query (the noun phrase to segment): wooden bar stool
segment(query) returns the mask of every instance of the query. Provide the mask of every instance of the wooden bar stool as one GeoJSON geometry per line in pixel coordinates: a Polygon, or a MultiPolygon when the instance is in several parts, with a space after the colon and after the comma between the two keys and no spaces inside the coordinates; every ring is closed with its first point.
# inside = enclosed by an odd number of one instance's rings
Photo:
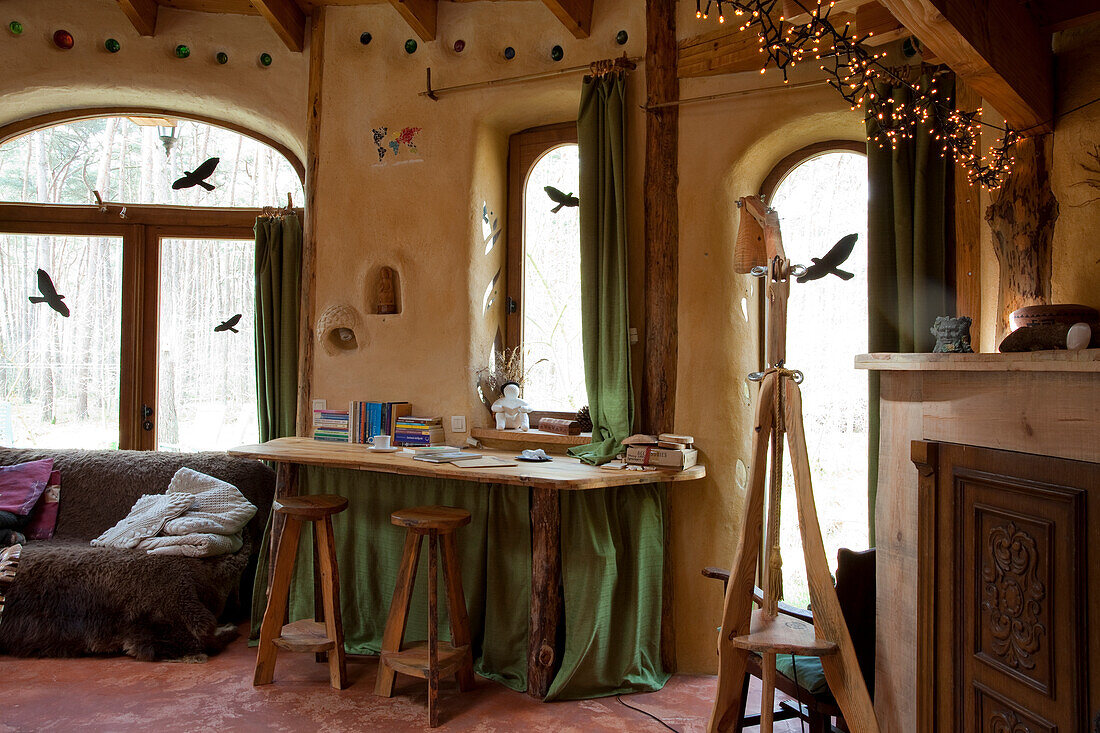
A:
{"type": "Polygon", "coordinates": [[[338,575],[331,516],[347,509],[348,499],[328,494],[278,498],[274,504],[275,512],[285,516],[285,524],[278,546],[268,600],[261,627],[254,680],[254,685],[271,684],[278,651],[327,653],[331,686],[340,690],[347,686],[347,678],[343,631],[340,612],[338,575]],[[284,625],[288,598],[302,525],[307,521],[313,524],[316,563],[315,574],[318,570],[323,621],[304,619],[284,625]]]}
{"type": "Polygon", "coordinates": [[[460,690],[467,691],[474,687],[469,624],[462,586],[454,531],[470,522],[470,513],[457,507],[427,506],[400,510],[391,514],[391,523],[407,528],[400,569],[383,638],[381,655],[375,693],[381,696],[392,697],[397,672],[425,679],[428,683],[428,714],[430,727],[438,726],[438,685],[440,676],[455,674],[460,690]],[[415,642],[402,646],[420,552],[421,538],[428,535],[429,560],[428,603],[428,638],[426,642],[415,642]],[[437,594],[437,546],[442,543],[442,556],[451,631],[451,644],[439,643],[438,636],[437,594]]]}

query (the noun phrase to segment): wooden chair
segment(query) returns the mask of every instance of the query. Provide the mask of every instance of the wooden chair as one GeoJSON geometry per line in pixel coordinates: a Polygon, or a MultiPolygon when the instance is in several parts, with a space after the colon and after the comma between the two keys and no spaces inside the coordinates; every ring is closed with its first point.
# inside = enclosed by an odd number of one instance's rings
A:
{"type": "MultiPolygon", "coordinates": [[[[838,564],[836,576],[836,592],[868,690],[874,691],[875,595],[875,548],[860,552],[841,548],[838,553],[838,564]]],[[[807,723],[809,733],[832,733],[837,730],[848,732],[842,713],[827,687],[814,691],[809,688],[819,680],[820,663],[815,658],[782,656],[778,659],[784,666],[775,677],[776,687],[795,702],[783,701],[773,715],[776,721],[798,718],[807,723]],[[798,671],[811,668],[803,678],[798,671]],[[830,722],[834,717],[837,723],[835,729],[830,722]]],[[[760,656],[751,655],[744,680],[738,722],[733,731],[740,733],[747,727],[759,725],[761,715],[745,715],[745,700],[751,676],[763,679],[760,656]]],[[[779,613],[813,624],[812,611],[779,602],[779,613]]],[[[729,570],[707,567],[702,570],[703,576],[722,580],[724,590],[729,578],[729,570]]],[[[756,587],[754,595],[758,605],[762,603],[762,590],[756,587]]]]}
{"type": "Polygon", "coordinates": [[[339,597],[339,584],[331,516],[347,509],[348,499],[328,494],[278,498],[274,503],[275,512],[284,516],[286,521],[278,545],[268,600],[261,627],[254,680],[254,686],[272,683],[278,650],[317,653],[319,661],[328,661],[331,687],[341,689],[347,686],[346,663],[339,597]],[[302,525],[312,521],[315,546],[315,585],[320,586],[321,603],[315,614],[322,620],[304,619],[285,625],[288,598],[302,525]]]}
{"type": "Polygon", "coordinates": [[[454,507],[428,506],[400,510],[391,514],[391,523],[406,527],[406,539],[397,581],[384,634],[375,693],[388,698],[393,695],[397,672],[425,679],[428,683],[428,714],[430,728],[439,725],[437,697],[439,678],[454,672],[461,691],[470,691],[474,685],[468,616],[462,587],[455,535],[456,530],[470,522],[470,512],[454,507]],[[428,639],[403,645],[422,539],[426,535],[428,539],[428,639]],[[438,638],[437,573],[437,550],[441,547],[452,643],[441,643],[438,638]]]}

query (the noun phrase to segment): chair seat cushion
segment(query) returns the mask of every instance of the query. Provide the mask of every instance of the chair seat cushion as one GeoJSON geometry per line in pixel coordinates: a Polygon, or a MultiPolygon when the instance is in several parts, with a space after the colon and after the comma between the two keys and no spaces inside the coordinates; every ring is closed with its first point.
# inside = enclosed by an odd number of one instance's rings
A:
{"type": "Polygon", "coordinates": [[[815,695],[828,692],[828,687],[820,658],[816,657],[785,654],[779,654],[776,658],[776,668],[779,673],[815,695]]]}

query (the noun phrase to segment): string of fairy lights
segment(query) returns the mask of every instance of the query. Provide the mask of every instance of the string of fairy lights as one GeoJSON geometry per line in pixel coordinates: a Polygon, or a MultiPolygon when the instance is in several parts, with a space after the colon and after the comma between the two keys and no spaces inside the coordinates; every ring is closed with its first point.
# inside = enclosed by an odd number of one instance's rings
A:
{"type": "Polygon", "coordinates": [[[731,11],[741,31],[752,30],[757,33],[763,60],[761,75],[771,66],[782,72],[784,83],[788,83],[788,71],[801,63],[816,62],[828,81],[854,109],[863,108],[871,122],[868,139],[896,149],[899,142],[914,138],[919,127],[931,125],[932,137],[942,145],[944,155],[952,158],[966,170],[969,182],[990,189],[1000,188],[1015,162],[1010,150],[1022,136],[1016,129],[996,127],[980,120],[982,110],[960,111],[948,102],[937,87],[935,77],[911,82],[886,65],[884,51],[873,51],[863,44],[871,34],[860,37],[854,34],[848,22],[838,29],[829,18],[834,2],[822,3],[808,10],[809,20],[800,26],[784,22],[778,0],[705,0],[696,0],[698,18],[709,18],[712,7],[717,10],[719,23],[726,23],[726,9],[731,11]],[[981,155],[979,131],[983,125],[1003,132],[987,157],[981,155]]]}

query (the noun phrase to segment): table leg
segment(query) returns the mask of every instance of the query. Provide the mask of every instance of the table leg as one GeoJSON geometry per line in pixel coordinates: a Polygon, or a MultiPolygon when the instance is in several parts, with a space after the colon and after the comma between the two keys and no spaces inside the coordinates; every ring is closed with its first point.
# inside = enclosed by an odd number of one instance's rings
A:
{"type": "MultiPolygon", "coordinates": [[[[276,466],[275,499],[297,495],[299,490],[299,464],[279,462],[276,466]]],[[[270,599],[270,590],[274,573],[274,566],[278,548],[285,524],[285,516],[273,512],[269,543],[268,566],[268,595],[270,599]]]]}
{"type": "Polygon", "coordinates": [[[556,646],[558,631],[563,611],[561,586],[560,519],[559,493],[555,490],[531,488],[532,566],[532,576],[530,610],[530,631],[528,651],[528,695],[542,700],[548,691],[554,675],[560,663],[556,646]]]}

